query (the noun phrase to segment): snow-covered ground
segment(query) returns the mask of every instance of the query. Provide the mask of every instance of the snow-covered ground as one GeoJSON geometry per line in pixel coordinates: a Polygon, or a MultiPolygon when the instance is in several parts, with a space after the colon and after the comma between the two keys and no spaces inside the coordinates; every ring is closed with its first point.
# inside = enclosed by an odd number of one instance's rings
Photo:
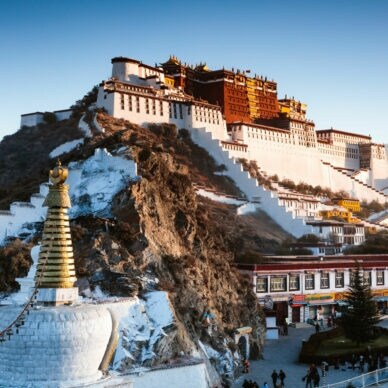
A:
{"type": "Polygon", "coordinates": [[[125,187],[131,179],[136,181],[137,177],[137,166],[134,161],[115,156],[113,156],[104,149],[96,149],[93,157],[81,162],[73,162],[69,164],[70,173],[67,182],[70,187],[70,191],[72,206],[69,213],[71,218],[91,214],[98,216],[111,217],[110,210],[113,196],[125,187]]]}
{"type": "Polygon", "coordinates": [[[52,150],[49,154],[50,158],[55,158],[63,154],[71,151],[76,148],[80,145],[84,143],[84,138],[79,138],[81,139],[76,139],[65,143],[59,146],[52,150]]]}
{"type": "Polygon", "coordinates": [[[138,301],[130,306],[126,315],[121,318],[119,330],[120,330],[120,337],[113,364],[113,370],[124,371],[127,369],[127,364],[132,362],[140,366],[142,363],[155,357],[154,348],[159,339],[167,335],[163,329],[174,323],[174,317],[172,308],[167,293],[162,291],[156,291],[146,294],[146,300],[136,299],[138,301]]]}
{"type": "MultiPolygon", "coordinates": [[[[113,156],[104,149],[96,149],[94,155],[84,161],[69,163],[69,173],[67,181],[72,204],[69,214],[72,219],[82,215],[90,215],[106,217],[111,217],[110,209],[113,197],[120,191],[126,187],[130,181],[135,181],[139,179],[137,175],[137,164],[132,160],[119,156],[113,156]]],[[[43,183],[40,188],[40,193],[32,195],[29,203],[16,202],[12,203],[9,211],[0,211],[0,245],[4,243],[6,237],[17,236],[22,232],[28,235],[34,232],[33,224],[44,220],[47,209],[43,205],[44,199],[47,194],[49,185],[43,183]]]]}

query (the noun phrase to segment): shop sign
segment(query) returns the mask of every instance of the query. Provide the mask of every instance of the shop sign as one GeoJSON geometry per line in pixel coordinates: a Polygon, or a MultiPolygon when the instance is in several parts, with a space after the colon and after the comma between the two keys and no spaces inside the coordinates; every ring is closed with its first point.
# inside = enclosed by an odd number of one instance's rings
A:
{"type": "Polygon", "coordinates": [[[304,302],[305,300],[305,295],[301,294],[296,295],[294,294],[292,298],[293,302],[296,303],[304,302]]]}
{"type": "Polygon", "coordinates": [[[341,300],[343,300],[345,297],[346,293],[342,292],[343,293],[335,293],[335,297],[334,298],[336,301],[341,300]]]}
{"type": "Polygon", "coordinates": [[[323,303],[334,302],[335,294],[333,293],[329,293],[327,294],[311,294],[305,295],[305,300],[308,302],[317,303],[315,304],[323,303]]]}

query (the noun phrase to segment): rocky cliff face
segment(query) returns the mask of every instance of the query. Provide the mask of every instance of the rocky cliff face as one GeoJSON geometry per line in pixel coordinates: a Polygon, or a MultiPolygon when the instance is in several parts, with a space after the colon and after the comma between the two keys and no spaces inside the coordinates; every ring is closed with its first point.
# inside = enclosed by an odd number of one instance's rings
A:
{"type": "MultiPolygon", "coordinates": [[[[91,154],[96,147],[105,147],[113,153],[120,149],[121,154],[134,159],[138,164],[139,182],[133,183],[117,194],[112,203],[112,219],[101,219],[90,216],[78,218],[72,222],[72,233],[75,251],[77,275],[80,280],[80,288],[99,285],[107,292],[117,295],[140,295],[151,288],[168,291],[175,310],[176,322],[168,335],[156,345],[154,362],[163,362],[168,358],[191,354],[199,349],[199,345],[203,343],[233,362],[232,354],[236,349],[232,336],[234,329],[243,326],[253,326],[252,342],[253,356],[259,358],[264,328],[260,309],[249,279],[237,271],[234,264],[236,254],[268,251],[288,236],[260,211],[247,216],[237,216],[235,206],[214,202],[197,195],[195,187],[200,185],[234,195],[240,195],[239,190],[225,177],[215,174],[223,166],[217,166],[207,153],[192,143],[186,131],[177,132],[176,128],[168,125],[154,126],[148,129],[138,127],[122,120],[115,120],[100,112],[99,121],[106,131],[87,142],[83,147],[61,157],[64,163],[85,158],[91,154]],[[203,320],[203,313],[209,310],[212,314],[211,327],[203,320]]],[[[221,373],[228,372],[228,368],[220,363],[221,373]]]]}

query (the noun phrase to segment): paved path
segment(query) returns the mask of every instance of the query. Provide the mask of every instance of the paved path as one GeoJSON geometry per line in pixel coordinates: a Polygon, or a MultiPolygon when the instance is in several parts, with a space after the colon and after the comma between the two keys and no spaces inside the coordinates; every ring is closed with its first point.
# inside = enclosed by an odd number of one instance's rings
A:
{"type": "MultiPolygon", "coordinates": [[[[270,388],[273,388],[271,375],[274,368],[278,373],[281,368],[286,373],[285,388],[304,388],[305,384],[301,379],[306,373],[308,365],[299,363],[298,358],[301,347],[302,339],[307,340],[315,331],[314,327],[308,328],[301,328],[297,329],[290,327],[288,336],[282,336],[277,340],[265,340],[263,359],[258,361],[250,361],[251,366],[249,374],[243,374],[236,380],[232,386],[233,388],[242,387],[243,379],[250,379],[257,382],[261,388],[264,382],[267,382],[270,388]]],[[[336,370],[330,365],[325,384],[328,384],[343,381],[357,376],[358,372],[350,369],[342,370],[336,370]]],[[[320,383],[322,386],[324,382],[321,377],[320,383]]]]}

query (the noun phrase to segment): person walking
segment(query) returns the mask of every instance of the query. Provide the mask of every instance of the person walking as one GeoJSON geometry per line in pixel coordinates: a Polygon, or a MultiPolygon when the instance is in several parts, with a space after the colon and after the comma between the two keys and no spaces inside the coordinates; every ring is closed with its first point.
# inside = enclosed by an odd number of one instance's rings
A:
{"type": "Polygon", "coordinates": [[[312,377],[314,387],[319,387],[320,383],[320,377],[319,373],[316,373],[313,377],[313,379],[312,377]]]}
{"type": "Polygon", "coordinates": [[[277,372],[275,371],[277,370],[273,370],[272,374],[271,375],[271,376],[273,383],[274,388],[277,388],[277,381],[279,376],[277,372]]]}
{"type": "Polygon", "coordinates": [[[248,360],[248,359],[245,358],[243,361],[243,373],[249,373],[250,364],[248,360]]]}
{"type": "Polygon", "coordinates": [[[312,388],[312,377],[313,377],[311,373],[310,369],[308,369],[306,375],[301,379],[306,382],[305,387],[306,388],[312,388]]]}
{"type": "Polygon", "coordinates": [[[279,373],[278,377],[279,376],[281,387],[284,387],[284,380],[286,377],[286,375],[282,369],[280,369],[279,373]]]}

